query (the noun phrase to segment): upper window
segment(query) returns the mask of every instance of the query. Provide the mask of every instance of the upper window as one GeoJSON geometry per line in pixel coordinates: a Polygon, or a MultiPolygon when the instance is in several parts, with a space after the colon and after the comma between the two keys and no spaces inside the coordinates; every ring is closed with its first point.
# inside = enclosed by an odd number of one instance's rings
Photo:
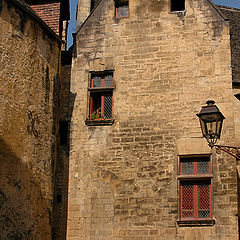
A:
{"type": "Polygon", "coordinates": [[[177,11],[184,11],[185,9],[185,0],[171,0],[171,10],[172,12],[177,11]]]}
{"type": "Polygon", "coordinates": [[[188,221],[197,220],[212,220],[212,205],[211,172],[211,164],[210,157],[208,157],[180,158],[179,170],[180,194],[180,220],[190,220],[188,221]]]}
{"type": "Polygon", "coordinates": [[[99,73],[92,73],[91,76],[90,86],[89,90],[90,94],[90,101],[89,116],[89,120],[97,120],[95,121],[104,120],[112,120],[112,106],[113,84],[113,73],[111,72],[101,72],[99,73]]]}
{"type": "Polygon", "coordinates": [[[115,16],[116,18],[127,17],[129,16],[129,4],[128,0],[115,0],[115,16]]]}

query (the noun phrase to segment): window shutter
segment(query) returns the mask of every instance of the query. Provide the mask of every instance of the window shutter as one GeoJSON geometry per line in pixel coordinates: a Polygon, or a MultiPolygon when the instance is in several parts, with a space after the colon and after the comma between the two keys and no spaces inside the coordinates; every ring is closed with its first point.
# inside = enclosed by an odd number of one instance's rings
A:
{"type": "Polygon", "coordinates": [[[104,117],[107,119],[111,119],[112,117],[112,95],[105,95],[104,98],[104,117]]]}

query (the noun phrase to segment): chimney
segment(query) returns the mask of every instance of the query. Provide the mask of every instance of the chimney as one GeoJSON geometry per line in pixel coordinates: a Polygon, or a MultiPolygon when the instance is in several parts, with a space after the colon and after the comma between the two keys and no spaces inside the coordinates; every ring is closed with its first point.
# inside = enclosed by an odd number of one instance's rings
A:
{"type": "Polygon", "coordinates": [[[77,17],[77,31],[89,15],[90,13],[92,0],[78,0],[78,4],[77,17]]]}

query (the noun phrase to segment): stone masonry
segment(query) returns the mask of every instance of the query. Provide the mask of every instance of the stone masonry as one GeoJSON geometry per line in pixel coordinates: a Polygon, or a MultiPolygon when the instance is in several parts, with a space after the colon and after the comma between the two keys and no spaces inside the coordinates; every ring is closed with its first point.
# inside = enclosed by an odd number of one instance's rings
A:
{"type": "MultiPolygon", "coordinates": [[[[202,138],[198,120],[196,115],[207,100],[214,99],[226,118],[223,128],[221,144],[239,145],[235,137],[234,112],[239,108],[239,103],[233,109],[234,99],[232,85],[230,34],[229,23],[210,0],[185,0],[186,11],[170,12],[170,0],[129,0],[129,18],[115,18],[114,0],[102,0],[92,12],[82,12],[83,16],[88,16],[87,20],[80,27],[76,36],[76,52],[73,60],[71,90],[73,109],[71,120],[69,174],[67,240],[74,240],[173,240],[238,240],[238,208],[236,160],[226,154],[217,155],[214,150],[210,149],[202,138]],[[180,156],[195,156],[210,155],[212,164],[212,199],[214,224],[201,226],[179,226],[179,194],[178,165],[180,156]],[[112,69],[114,78],[113,105],[113,120],[113,125],[91,126],[85,124],[89,114],[89,75],[91,71],[98,72],[112,69]]],[[[90,1],[79,0],[86,10],[91,8],[87,6],[90,1]]]]}
{"type": "Polygon", "coordinates": [[[56,155],[56,121],[57,95],[59,82],[60,52],[61,41],[55,33],[28,7],[24,1],[16,0],[0,0],[0,92],[0,216],[0,240],[21,239],[45,240],[52,239],[52,229],[54,178],[56,155]]]}

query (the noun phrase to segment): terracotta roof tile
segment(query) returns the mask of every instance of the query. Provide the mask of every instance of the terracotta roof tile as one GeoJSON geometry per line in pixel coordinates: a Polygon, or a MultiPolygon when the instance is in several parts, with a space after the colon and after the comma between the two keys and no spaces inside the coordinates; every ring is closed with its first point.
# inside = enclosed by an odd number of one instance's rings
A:
{"type": "Polygon", "coordinates": [[[60,12],[60,3],[49,3],[49,4],[31,5],[32,8],[41,19],[46,22],[47,25],[58,34],[59,34],[59,30],[60,12]]]}

